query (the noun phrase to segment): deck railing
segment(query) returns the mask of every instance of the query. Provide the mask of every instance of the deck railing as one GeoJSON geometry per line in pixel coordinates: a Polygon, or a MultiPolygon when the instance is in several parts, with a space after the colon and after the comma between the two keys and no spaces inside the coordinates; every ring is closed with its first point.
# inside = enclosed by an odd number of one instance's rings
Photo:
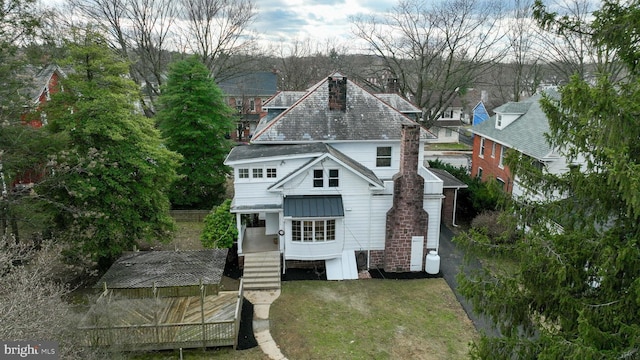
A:
{"type": "MultiPolygon", "coordinates": [[[[233,320],[206,320],[205,315],[205,287],[202,288],[200,302],[200,321],[169,323],[161,323],[156,313],[153,314],[153,320],[145,324],[124,324],[116,319],[119,314],[109,314],[107,309],[110,302],[114,300],[108,290],[102,293],[96,303],[98,307],[103,307],[102,311],[107,312],[106,317],[89,313],[84,319],[80,328],[86,336],[86,343],[90,346],[106,347],[121,351],[144,350],[165,350],[169,349],[228,346],[237,347],[242,313],[243,295],[242,278],[236,299],[233,320]]],[[[136,301],[128,299],[127,301],[136,301]]]]}

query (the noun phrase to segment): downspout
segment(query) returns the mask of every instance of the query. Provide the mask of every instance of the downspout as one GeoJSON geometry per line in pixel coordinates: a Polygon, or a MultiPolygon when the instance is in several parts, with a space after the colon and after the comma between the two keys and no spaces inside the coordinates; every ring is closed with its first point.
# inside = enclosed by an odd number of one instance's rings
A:
{"type": "Polygon", "coordinates": [[[457,200],[458,188],[456,188],[454,194],[453,215],[452,213],[452,224],[454,227],[458,227],[459,226],[455,223],[456,217],[457,200]]]}
{"type": "Polygon", "coordinates": [[[372,222],[371,218],[372,218],[371,214],[372,210],[371,211],[372,205],[372,194],[370,191],[369,196],[369,210],[370,214],[369,216],[368,237],[367,258],[367,270],[370,270],[370,261],[371,241],[371,222],[372,222]]]}
{"type": "Polygon", "coordinates": [[[238,252],[239,254],[243,254],[243,248],[244,236],[243,225],[241,219],[241,215],[240,213],[236,213],[236,221],[238,232],[238,252]]]}

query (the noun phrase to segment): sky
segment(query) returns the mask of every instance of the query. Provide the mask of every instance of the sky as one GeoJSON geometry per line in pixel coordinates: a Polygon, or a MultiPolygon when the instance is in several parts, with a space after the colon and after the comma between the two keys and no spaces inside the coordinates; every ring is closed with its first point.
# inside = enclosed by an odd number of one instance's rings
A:
{"type": "Polygon", "coordinates": [[[397,0],[254,0],[257,7],[257,15],[253,28],[259,33],[261,38],[267,41],[276,43],[285,39],[295,39],[302,40],[310,38],[319,41],[326,39],[336,39],[340,41],[349,41],[352,37],[351,26],[349,20],[349,16],[366,15],[385,12],[397,4],[397,0]]]}

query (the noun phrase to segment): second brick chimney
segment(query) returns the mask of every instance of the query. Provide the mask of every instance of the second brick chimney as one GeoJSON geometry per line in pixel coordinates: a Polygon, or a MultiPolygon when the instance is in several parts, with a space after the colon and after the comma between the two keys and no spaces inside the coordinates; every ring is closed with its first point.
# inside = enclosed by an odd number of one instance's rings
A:
{"type": "Polygon", "coordinates": [[[329,97],[328,102],[330,110],[335,110],[346,111],[347,80],[346,76],[341,78],[328,77],[328,85],[329,97]]]}
{"type": "Polygon", "coordinates": [[[389,272],[410,272],[412,241],[413,236],[422,236],[426,244],[428,221],[428,215],[423,208],[424,180],[418,173],[419,148],[420,144],[420,125],[402,125],[402,134],[399,172],[393,178],[394,183],[393,206],[387,213],[385,250],[384,259],[384,271],[389,272]]]}

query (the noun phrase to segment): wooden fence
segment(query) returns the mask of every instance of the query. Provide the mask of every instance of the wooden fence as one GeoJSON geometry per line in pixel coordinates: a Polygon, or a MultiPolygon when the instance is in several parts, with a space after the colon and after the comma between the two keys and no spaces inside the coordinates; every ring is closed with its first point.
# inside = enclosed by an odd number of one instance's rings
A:
{"type": "Polygon", "coordinates": [[[212,211],[210,210],[170,210],[170,214],[176,222],[202,222],[207,215],[212,211]]]}
{"type": "Polygon", "coordinates": [[[164,321],[169,318],[176,319],[168,313],[175,310],[183,314],[177,318],[186,319],[185,313],[192,313],[197,310],[184,308],[172,309],[161,308],[151,309],[145,315],[135,311],[128,313],[122,309],[148,308],[147,303],[142,303],[143,299],[134,299],[114,300],[108,290],[102,293],[95,306],[99,308],[87,314],[79,328],[86,334],[86,343],[90,346],[108,347],[114,350],[122,351],[143,350],[165,350],[169,349],[228,346],[237,347],[243,300],[243,286],[241,280],[237,295],[230,298],[236,304],[231,318],[219,319],[226,316],[211,316],[213,310],[205,307],[206,300],[205,291],[203,286],[200,296],[200,316],[196,316],[200,321],[184,321],[178,322],[164,321]],[[119,301],[127,303],[114,306],[119,301]],[[143,318],[147,323],[137,323],[143,318]],[[102,311],[106,316],[98,315],[102,311]]]}

